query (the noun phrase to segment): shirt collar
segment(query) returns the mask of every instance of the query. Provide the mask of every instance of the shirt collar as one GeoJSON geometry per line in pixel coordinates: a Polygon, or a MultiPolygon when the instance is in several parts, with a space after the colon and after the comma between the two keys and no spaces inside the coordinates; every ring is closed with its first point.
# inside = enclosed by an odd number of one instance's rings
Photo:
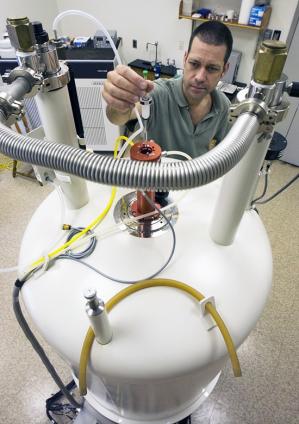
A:
{"type": "MultiPolygon", "coordinates": [[[[188,107],[189,105],[183,93],[183,77],[181,77],[172,80],[173,90],[175,99],[179,107],[188,107]]],[[[221,109],[221,105],[219,97],[219,95],[216,89],[214,89],[211,94],[212,100],[212,111],[218,113],[221,109]]]]}
{"type": "Polygon", "coordinates": [[[175,99],[179,107],[188,107],[189,105],[183,93],[183,78],[181,77],[179,78],[173,79],[172,84],[173,82],[173,90],[175,99]]]}

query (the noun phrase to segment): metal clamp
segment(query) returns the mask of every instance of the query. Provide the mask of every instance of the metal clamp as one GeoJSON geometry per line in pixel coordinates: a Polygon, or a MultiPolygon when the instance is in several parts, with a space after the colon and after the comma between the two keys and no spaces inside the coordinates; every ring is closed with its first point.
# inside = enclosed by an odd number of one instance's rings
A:
{"type": "Polygon", "coordinates": [[[14,124],[24,113],[23,105],[21,102],[17,101],[11,96],[6,92],[0,92],[0,109],[6,120],[4,123],[5,125],[10,126],[14,124]]]}
{"type": "Polygon", "coordinates": [[[271,111],[275,112],[276,120],[275,122],[277,123],[282,121],[286,116],[288,112],[290,105],[291,104],[287,101],[282,101],[280,104],[272,108],[271,107],[271,111]]]}
{"type": "Polygon", "coordinates": [[[278,106],[270,108],[262,100],[249,98],[239,103],[231,105],[230,112],[230,122],[234,122],[241,114],[246,113],[250,113],[255,114],[258,118],[260,125],[259,132],[265,132],[269,133],[273,131],[274,125],[284,119],[285,116],[288,110],[288,106],[287,102],[283,102],[278,106]]]}
{"type": "Polygon", "coordinates": [[[241,114],[245,113],[249,113],[253,114],[257,116],[260,123],[264,120],[265,117],[268,113],[268,107],[265,102],[261,101],[263,100],[249,98],[242,101],[242,102],[231,105],[230,110],[230,117],[234,120],[238,118],[241,114]]]}
{"type": "Polygon", "coordinates": [[[267,115],[261,123],[260,126],[260,131],[268,133],[272,132],[274,127],[277,123],[283,121],[286,116],[288,112],[289,108],[289,103],[286,101],[282,101],[278,106],[272,107],[270,108],[268,113],[267,115]]]}
{"type": "Polygon", "coordinates": [[[30,85],[32,88],[30,92],[25,94],[24,97],[32,97],[36,95],[36,94],[40,89],[43,82],[43,78],[41,74],[35,72],[32,68],[26,67],[16,67],[8,73],[5,73],[2,78],[5,83],[10,84],[18,78],[21,77],[27,80],[30,85]]]}

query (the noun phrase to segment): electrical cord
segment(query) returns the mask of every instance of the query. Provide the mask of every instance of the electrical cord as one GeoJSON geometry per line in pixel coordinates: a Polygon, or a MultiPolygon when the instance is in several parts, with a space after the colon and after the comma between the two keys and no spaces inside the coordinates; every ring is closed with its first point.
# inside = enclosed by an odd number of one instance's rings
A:
{"type": "Polygon", "coordinates": [[[44,350],[34,335],[29,326],[22,312],[19,300],[19,295],[22,287],[25,282],[31,276],[31,272],[27,274],[27,275],[25,280],[16,280],[14,287],[13,294],[13,309],[17,320],[25,335],[38,355],[48,371],[51,376],[59,388],[70,403],[76,408],[81,408],[83,403],[79,403],[71,394],[63,383],[54,367],[48,358],[44,350]]]}
{"type": "Polygon", "coordinates": [[[269,175],[268,175],[271,165],[271,163],[268,163],[266,167],[265,176],[264,186],[263,189],[262,194],[252,201],[251,204],[252,205],[257,201],[263,198],[265,195],[267,191],[268,187],[268,179],[269,175]]]}
{"type": "MultiPolygon", "coordinates": [[[[152,279],[163,271],[167,266],[171,260],[174,254],[176,246],[176,236],[174,228],[172,224],[168,218],[155,204],[146,194],[144,191],[143,194],[147,200],[156,210],[160,214],[161,214],[164,219],[167,223],[172,233],[173,238],[173,242],[170,254],[164,264],[158,270],[148,277],[142,279],[143,280],[148,280],[152,279]]],[[[61,259],[65,259],[72,260],[81,264],[89,268],[105,278],[117,282],[124,284],[135,284],[141,280],[141,279],[135,280],[122,280],[109,275],[105,273],[84,261],[78,258],[73,255],[66,254],[62,254],[55,258],[57,260],[61,259]]]]}
{"type": "MultiPolygon", "coordinates": [[[[87,247],[83,250],[77,253],[71,250],[66,251],[64,255],[75,259],[81,259],[86,257],[90,255],[94,252],[97,242],[97,238],[95,237],[91,237],[93,238],[89,238],[89,243],[87,247]]],[[[76,234],[81,232],[84,228],[85,227],[73,227],[70,231],[69,233],[66,241],[68,241],[72,239],[76,234]]],[[[91,229],[85,234],[92,234],[92,233],[91,229]]]]}
{"type": "Polygon", "coordinates": [[[299,173],[298,173],[286,184],[282,187],[276,192],[272,195],[266,199],[262,200],[254,201],[255,204],[263,204],[267,203],[272,200],[285,190],[293,183],[299,178],[299,173]]]}

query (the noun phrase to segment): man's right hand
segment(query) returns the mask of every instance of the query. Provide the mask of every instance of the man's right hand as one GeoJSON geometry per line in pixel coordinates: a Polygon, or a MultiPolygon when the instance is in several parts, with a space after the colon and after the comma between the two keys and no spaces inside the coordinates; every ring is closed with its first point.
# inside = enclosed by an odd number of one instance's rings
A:
{"type": "Polygon", "coordinates": [[[133,109],[135,105],[139,100],[139,98],[145,95],[153,89],[154,85],[152,81],[146,80],[144,79],[129,67],[124,65],[118,65],[115,69],[107,74],[107,78],[104,83],[102,94],[108,106],[121,114],[125,114],[133,109]]]}

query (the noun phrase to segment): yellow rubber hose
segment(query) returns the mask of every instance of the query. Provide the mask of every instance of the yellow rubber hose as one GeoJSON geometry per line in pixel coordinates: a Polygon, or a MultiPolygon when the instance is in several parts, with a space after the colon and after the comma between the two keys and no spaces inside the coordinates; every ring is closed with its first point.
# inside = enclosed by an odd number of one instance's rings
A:
{"type": "MultiPolygon", "coordinates": [[[[145,280],[125,288],[112,297],[106,304],[106,309],[108,313],[122,300],[128,296],[140,290],[152,287],[162,286],[176,288],[185,291],[199,301],[203,300],[204,296],[198,291],[192,287],[184,283],[175,280],[156,278],[158,279],[145,280]]],[[[209,301],[205,306],[206,310],[211,314],[224,338],[232,364],[234,374],[236,377],[241,376],[240,364],[233,341],[225,324],[216,310],[209,301]]],[[[79,370],[79,389],[81,396],[86,395],[87,391],[86,377],[87,367],[93,342],[95,337],[93,329],[89,327],[81,350],[79,370]]]]}

